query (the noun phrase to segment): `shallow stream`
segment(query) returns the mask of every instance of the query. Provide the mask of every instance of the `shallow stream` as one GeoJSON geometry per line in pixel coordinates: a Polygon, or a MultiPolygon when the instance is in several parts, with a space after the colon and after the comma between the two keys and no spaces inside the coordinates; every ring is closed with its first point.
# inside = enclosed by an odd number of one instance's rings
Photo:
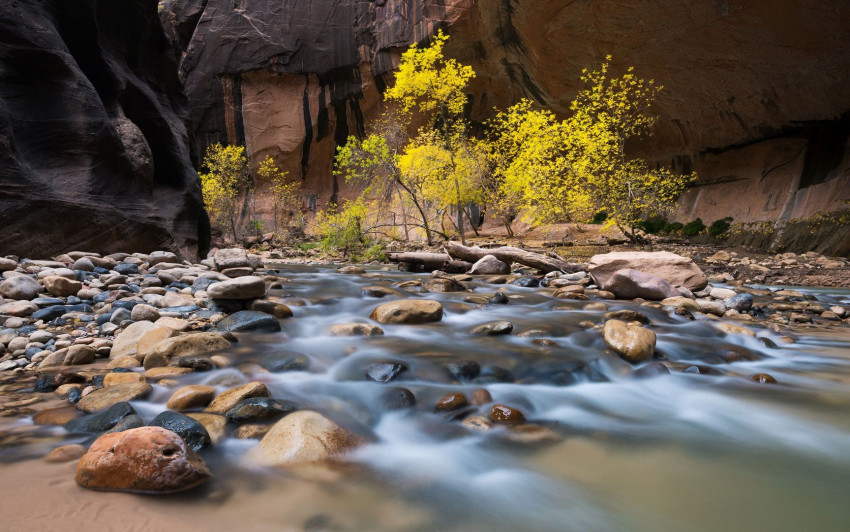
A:
{"type": "MultiPolygon", "coordinates": [[[[377,285],[402,290],[394,285],[427,276],[374,270],[366,275],[341,275],[322,267],[285,267],[280,273],[286,282],[271,296],[301,298],[308,304],[292,307],[295,318],[283,321],[281,334],[244,334],[229,353],[234,367],[180,377],[180,384],[208,384],[224,388],[253,380],[264,382],[275,397],[321,412],[370,441],[337,466],[264,471],[246,464],[242,456],[257,441],[226,438],[204,456],[215,474],[215,481],[199,492],[160,498],[83,490],[73,483],[73,464],[46,464],[39,459],[54,446],[73,441],[62,428],[34,427],[30,418],[1,419],[0,428],[7,434],[28,434],[19,444],[0,447],[0,504],[9,529],[27,528],[123,530],[656,530],[847,530],[850,525],[850,337],[846,325],[798,327],[791,336],[751,322],[756,338],[720,333],[708,319],[695,321],[630,302],[608,302],[608,311],[629,308],[649,316],[669,375],[638,379],[632,366],[605,350],[601,333],[580,322],[603,323],[605,311],[582,311],[587,302],[553,299],[550,290],[485,284],[481,278],[467,284],[475,293],[422,294],[410,287],[409,296],[440,299],[446,309],[442,322],[430,325],[382,325],[384,337],[329,337],[328,328],[336,323],[365,322],[374,307],[393,298],[363,297],[362,288],[377,285]],[[540,431],[521,436],[501,426],[487,432],[470,431],[451,414],[434,412],[434,404],[448,392],[471,392],[484,386],[496,402],[518,408],[540,431]],[[287,352],[308,356],[310,370],[278,373],[263,371],[261,361],[287,352]],[[408,368],[389,383],[372,382],[364,374],[370,363],[401,362],[408,368]],[[406,387],[416,396],[415,408],[388,410],[384,399],[389,387],[406,387]],[[468,334],[471,327],[499,319],[514,325],[511,336],[480,337],[468,334]],[[459,361],[477,361],[482,375],[460,383],[445,367],[459,361]],[[508,305],[465,303],[469,296],[491,296],[497,290],[508,291],[508,305]],[[759,360],[729,364],[723,356],[732,349],[759,360]],[[770,373],[778,384],[756,384],[748,378],[757,373],[770,373]],[[534,329],[542,332],[524,337],[517,334],[534,329]]],[[[145,419],[162,411],[174,388],[157,385],[149,400],[133,404],[145,419]]],[[[808,293],[824,302],[848,304],[849,292],[812,290],[808,293]]],[[[488,406],[471,413],[487,415],[488,406]]]]}

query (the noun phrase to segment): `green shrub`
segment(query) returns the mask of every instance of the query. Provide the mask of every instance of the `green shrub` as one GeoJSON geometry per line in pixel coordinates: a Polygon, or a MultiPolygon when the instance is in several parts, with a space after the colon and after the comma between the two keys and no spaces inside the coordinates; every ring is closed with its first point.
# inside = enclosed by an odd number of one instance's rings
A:
{"type": "Polygon", "coordinates": [[[645,220],[641,220],[636,223],[635,227],[649,234],[656,234],[660,233],[667,224],[666,220],[660,217],[652,217],[645,220]]]}
{"type": "Polygon", "coordinates": [[[598,211],[593,217],[590,222],[590,224],[597,225],[601,225],[606,221],[608,217],[608,213],[605,211],[598,211]]]}
{"type": "Polygon", "coordinates": [[[689,222],[683,226],[682,231],[686,237],[695,236],[705,230],[706,226],[700,218],[698,218],[690,222],[689,222]]]}
{"type": "Polygon", "coordinates": [[[727,217],[722,219],[716,220],[712,222],[708,229],[709,234],[716,236],[726,233],[730,229],[733,218],[731,217],[727,217]]]}
{"type": "Polygon", "coordinates": [[[666,234],[671,234],[680,233],[683,229],[684,225],[679,222],[675,222],[671,223],[666,223],[661,231],[666,234]]]}
{"type": "Polygon", "coordinates": [[[385,245],[378,241],[373,241],[372,245],[365,250],[355,258],[358,262],[369,263],[367,262],[375,261],[386,262],[387,260],[385,245]]]}

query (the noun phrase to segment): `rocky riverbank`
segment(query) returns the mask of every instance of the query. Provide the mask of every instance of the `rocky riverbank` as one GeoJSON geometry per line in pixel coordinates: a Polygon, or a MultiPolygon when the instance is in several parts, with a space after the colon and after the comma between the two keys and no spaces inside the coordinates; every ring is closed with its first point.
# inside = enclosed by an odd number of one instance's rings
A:
{"type": "MultiPolygon", "coordinates": [[[[199,263],[181,261],[171,253],[101,255],[74,251],[47,261],[0,258],[0,411],[3,417],[28,418],[38,426],[62,425],[72,435],[87,435],[82,443],[54,446],[44,458],[52,462],[79,460],[76,473],[77,484],[94,489],[164,494],[193,488],[214,475],[202,455],[226,439],[260,440],[245,457],[254,465],[291,467],[334,459],[375,439],[374,434],[361,433],[309,404],[276,397],[261,375],[311,371],[316,357],[286,350],[254,360],[251,347],[240,348],[240,337],[280,333],[282,320],[299,320],[293,308],[323,303],[286,294],[290,283],[282,255],[255,256],[240,249],[221,249],[199,263]],[[133,406],[154,396],[162,398],[166,408],[153,417],[133,406]],[[226,376],[212,383],[200,383],[192,376],[231,367],[240,377],[226,376]]],[[[723,251],[701,259],[706,273],[690,258],[668,252],[621,252],[596,255],[576,272],[542,274],[486,256],[471,268],[477,275],[436,273],[395,283],[389,272],[349,265],[338,268],[336,275],[370,281],[359,290],[371,313],[355,319],[339,320],[320,333],[331,337],[380,338],[392,327],[429,327],[458,314],[505,305],[533,296],[554,305],[553,310],[577,311],[588,318],[577,323],[587,345],[601,341],[616,363],[618,378],[645,378],[678,373],[701,375],[724,375],[724,365],[752,362],[764,357],[755,349],[729,344],[705,364],[681,363],[660,345],[657,332],[665,325],[652,316],[705,323],[718,338],[752,338],[768,350],[793,343],[806,328],[846,328],[850,323],[847,306],[821,301],[800,291],[752,286],[793,270],[846,270],[846,261],[810,255],[754,259],[723,251]],[[434,294],[457,294],[459,301],[439,301],[434,294]],[[632,307],[616,308],[626,300],[632,307]]],[[[554,442],[561,437],[548,424],[535,422],[527,406],[494,399],[488,386],[506,382],[566,385],[610,380],[596,362],[541,358],[541,366],[519,372],[519,366],[487,366],[455,356],[439,371],[416,376],[445,385],[453,382],[464,387],[432,397],[418,395],[401,384],[413,370],[406,361],[375,359],[358,370],[366,381],[387,385],[376,401],[386,410],[417,408],[438,413],[472,433],[494,432],[516,443],[554,442]]],[[[518,330],[512,321],[500,319],[469,326],[466,336],[497,342],[528,338],[533,349],[554,349],[560,344],[544,328],[518,330]]],[[[774,384],[781,381],[765,371],[734,374],[754,384],[774,384]]],[[[3,447],[26,444],[28,438],[11,431],[2,435],[3,447]]]]}

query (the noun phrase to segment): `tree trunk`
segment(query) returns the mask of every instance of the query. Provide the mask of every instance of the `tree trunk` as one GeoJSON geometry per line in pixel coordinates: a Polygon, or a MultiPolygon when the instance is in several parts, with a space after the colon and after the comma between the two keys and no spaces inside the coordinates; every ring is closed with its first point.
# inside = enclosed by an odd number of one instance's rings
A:
{"type": "Polygon", "coordinates": [[[479,247],[469,247],[453,242],[447,242],[446,249],[451,258],[473,262],[477,261],[487,255],[491,255],[508,264],[514,262],[540,270],[544,272],[559,271],[567,273],[573,273],[581,270],[581,265],[573,264],[538,253],[529,251],[514,247],[508,246],[490,249],[483,249],[479,247]]]}
{"type": "Polygon", "coordinates": [[[463,273],[467,271],[471,268],[472,264],[465,261],[452,260],[450,256],[446,253],[412,252],[392,252],[387,254],[388,258],[391,262],[395,262],[416,267],[414,268],[408,268],[408,271],[424,271],[428,272],[438,270],[445,271],[451,273],[463,273]]]}

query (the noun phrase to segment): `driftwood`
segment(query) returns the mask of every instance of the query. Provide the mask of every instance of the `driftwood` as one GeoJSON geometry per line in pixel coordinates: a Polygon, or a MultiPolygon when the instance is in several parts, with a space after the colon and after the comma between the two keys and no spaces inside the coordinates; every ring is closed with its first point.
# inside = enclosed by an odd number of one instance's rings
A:
{"type": "Polygon", "coordinates": [[[390,261],[399,263],[404,266],[406,271],[423,271],[428,272],[439,270],[449,273],[465,273],[472,267],[472,263],[465,261],[452,259],[447,253],[415,252],[392,252],[387,254],[390,261]]]}
{"type": "Polygon", "coordinates": [[[572,273],[581,270],[581,266],[538,253],[508,246],[486,249],[478,247],[469,247],[453,242],[447,242],[446,247],[449,256],[456,259],[472,262],[479,260],[487,255],[492,255],[509,265],[514,262],[546,272],[557,271],[568,273],[572,273]]]}

